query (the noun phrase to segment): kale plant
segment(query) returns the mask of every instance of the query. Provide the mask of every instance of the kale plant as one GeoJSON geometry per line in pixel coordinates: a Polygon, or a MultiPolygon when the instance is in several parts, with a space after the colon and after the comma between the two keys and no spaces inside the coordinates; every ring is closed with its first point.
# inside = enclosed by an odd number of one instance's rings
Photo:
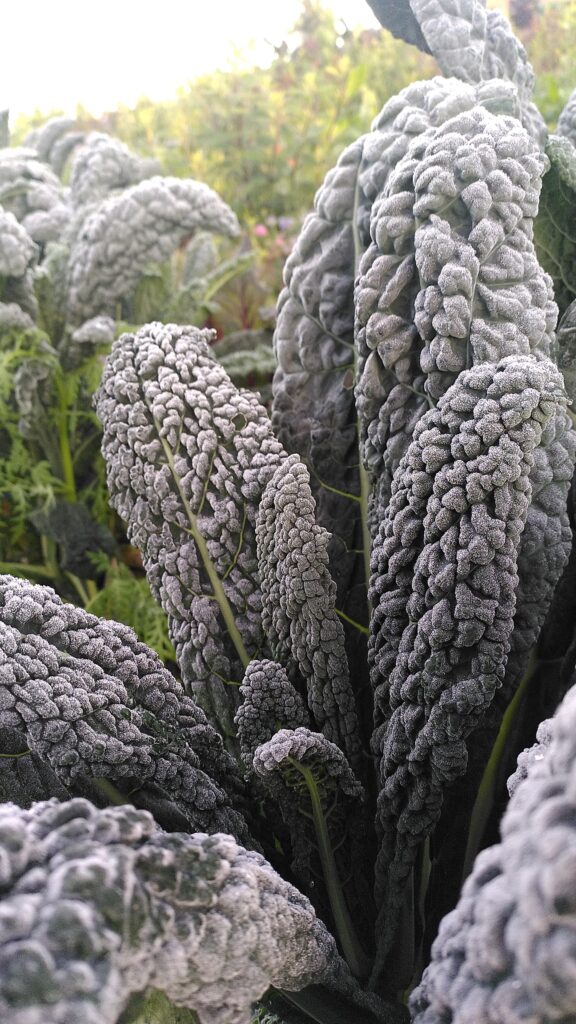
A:
{"type": "MultiPolygon", "coordinates": [[[[151,598],[136,552],[128,547],[121,525],[108,506],[100,446],[101,428],[90,404],[102,370],[102,358],[127,322],[135,325],[156,317],[203,325],[222,286],[246,267],[251,255],[236,250],[223,260],[214,238],[236,241],[240,229],[233,211],[208,186],[192,180],[161,177],[155,162],[142,160],[109,134],[79,132],[68,118],[55,118],[30,136],[23,147],[0,149],[0,498],[0,570],[51,583],[62,595],[102,614],[129,621],[167,660],[174,656],[162,611],[151,598]]],[[[252,370],[237,357],[232,370],[239,377],[252,370]]]]}
{"type": "MultiPolygon", "coordinates": [[[[3,794],[0,1007],[12,1024],[134,1024],[148,1020],[231,1024],[256,1021],[445,1024],[568,1024],[576,1018],[576,752],[574,739],[576,624],[573,415],[576,287],[573,233],[576,158],[566,113],[552,138],[532,101],[533,71],[505,19],[479,2],[372,0],[379,18],[395,34],[433,54],[445,76],[413,84],[386,104],[369,133],[349,146],[320,189],[287,266],[277,317],[272,415],[216,361],[210,330],[154,321],[115,340],[96,396],[110,499],[140,555],[154,596],[166,613],[181,682],[127,628],[64,603],[52,590],[8,576],[0,577],[0,724],[3,794]]],[[[73,308],[84,317],[103,301],[97,280],[124,200],[111,197],[77,243],[91,274],[71,279],[73,308]]],[[[117,256],[130,279],[132,249],[117,256]]],[[[85,188],[101,202],[98,175],[85,188]]],[[[136,173],[121,158],[113,174],[136,173]]]]}

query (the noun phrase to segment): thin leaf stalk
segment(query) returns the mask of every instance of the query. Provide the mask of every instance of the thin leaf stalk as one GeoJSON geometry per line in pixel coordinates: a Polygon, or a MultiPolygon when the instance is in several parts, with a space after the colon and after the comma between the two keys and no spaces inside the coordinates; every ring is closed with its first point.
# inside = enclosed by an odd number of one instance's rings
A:
{"type": "Polygon", "coordinates": [[[183,491],[182,486],[174,465],[173,454],[165,438],[161,436],[161,428],[159,423],[153,419],[165,453],[167,461],[190,525],[190,533],[197,547],[203,565],[212,586],[214,596],[217,602],[229,635],[243,667],[247,667],[251,659],[246,649],[236,623],[233,611],[222,584],[210,556],[206,542],[199,529],[196,517],[183,491]]]}
{"type": "Polygon", "coordinates": [[[510,734],[527,688],[539,665],[536,654],[532,653],[526,670],[518,688],[506,710],[488,762],[484,772],[472,813],[463,869],[463,882],[471,871],[492,809],[497,774],[503,757],[506,751],[510,734]]]}
{"type": "Polygon", "coordinates": [[[370,970],[370,963],[361,946],[344,897],[320,795],[313,775],[309,768],[294,758],[288,757],[289,762],[303,775],[310,797],[312,816],[324,878],[337,933],[343,954],[353,974],[360,979],[368,977],[370,970]]]}

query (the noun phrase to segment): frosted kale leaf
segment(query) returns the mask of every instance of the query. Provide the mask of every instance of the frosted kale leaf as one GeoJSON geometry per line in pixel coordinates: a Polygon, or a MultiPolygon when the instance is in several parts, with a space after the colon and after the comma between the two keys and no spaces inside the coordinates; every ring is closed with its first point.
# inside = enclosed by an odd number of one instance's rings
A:
{"type": "Polygon", "coordinates": [[[270,739],[279,728],[295,729],[299,727],[308,727],[310,723],[309,715],[302,699],[288,678],[285,668],[273,661],[266,659],[251,661],[246,670],[240,691],[242,702],[235,716],[235,720],[242,759],[247,766],[251,766],[256,748],[270,739]]]}
{"type": "Polygon", "coordinates": [[[212,333],[172,325],[150,324],[134,335],[125,333],[114,345],[107,363],[96,407],[104,428],[103,446],[112,505],[126,522],[131,542],[141,550],[153,594],[165,610],[183,678],[227,738],[234,734],[232,718],[239,701],[238,689],[248,662],[265,651],[255,533],[256,514],[264,486],[285,454],[271,429],[267,414],[252,393],[238,390],[212,356],[209,345],[212,333]]]}
{"type": "Polygon", "coordinates": [[[508,79],[517,86],[523,104],[530,101],[534,83],[534,74],[523,46],[513,33],[507,20],[498,11],[487,11],[484,3],[478,0],[370,0],[370,5],[381,22],[392,34],[409,42],[435,57],[444,75],[474,84],[490,78],[508,79]]]}
{"type": "MultiPolygon", "coordinates": [[[[273,383],[274,400],[272,418],[275,432],[289,452],[297,451],[310,469],[312,491],[317,501],[317,521],[333,534],[330,547],[331,566],[343,612],[365,629],[367,614],[365,601],[361,495],[358,461],[356,416],[353,393],[354,367],[353,311],[352,299],[355,270],[359,255],[357,233],[359,221],[357,210],[362,201],[358,183],[364,140],[359,139],[345,150],[317,193],[314,211],[308,215],[284,272],[285,285],[278,302],[275,350],[278,364],[273,383]]],[[[351,629],[352,650],[358,649],[358,638],[351,629]]]]}
{"type": "Polygon", "coordinates": [[[550,351],[556,314],[550,281],[537,264],[531,230],[546,160],[516,119],[495,115],[479,105],[416,137],[373,207],[371,230],[373,241],[362,260],[356,296],[359,369],[357,398],[362,427],[364,461],[381,497],[377,503],[383,507],[388,497],[391,477],[410,439],[415,424],[426,408],[426,394],[435,402],[465,367],[517,352],[550,351]]]}
{"type": "Polygon", "coordinates": [[[70,250],[68,293],[68,308],[71,321],[80,322],[100,314],[115,316],[120,301],[130,297],[144,269],[149,263],[163,263],[192,231],[198,228],[214,231],[233,237],[238,233],[238,222],[232,211],[215,192],[202,183],[187,179],[152,177],[100,202],[85,218],[70,250]]]}
{"type": "Polygon", "coordinates": [[[242,815],[232,809],[227,793],[240,794],[242,789],[234,763],[223,750],[221,739],[192,700],[149,648],[139,642],[131,629],[114,622],[99,619],[77,607],[63,603],[51,589],[8,576],[0,576],[0,727],[19,731],[27,746],[52,768],[65,786],[79,786],[101,776],[129,792],[149,783],[168,791],[192,827],[213,831],[223,827],[247,841],[248,835],[242,815]]]}
{"type": "Polygon", "coordinates": [[[392,498],[373,548],[371,598],[375,609],[370,645],[375,704],[374,750],[378,758],[380,786],[377,823],[383,839],[376,868],[381,927],[388,928],[381,940],[381,963],[393,937],[392,922],[418,846],[440,816],[444,787],[466,769],[466,738],[481,719],[504,677],[514,618],[518,583],[517,555],[531,500],[531,476],[535,455],[549,422],[566,402],[561,375],[549,360],[511,355],[495,365],[488,363],[463,372],[437,405],[421,419],[395,477],[392,498]]]}
{"type": "Polygon", "coordinates": [[[50,164],[52,152],[56,144],[74,128],[75,124],[74,119],[63,116],[57,116],[47,120],[44,124],[28,133],[24,140],[24,146],[35,150],[39,160],[50,164]]]}
{"type": "Polygon", "coordinates": [[[40,161],[33,150],[20,148],[0,150],[0,202],[8,212],[12,212],[34,241],[42,244],[58,238],[60,232],[66,230],[69,220],[69,209],[67,201],[67,194],[56,174],[44,163],[40,161]]]}
{"type": "Polygon", "coordinates": [[[354,994],[354,981],[337,952],[335,943],[305,897],[280,877],[260,855],[243,850],[230,835],[166,834],[159,830],[150,814],[127,806],[98,810],[83,799],[43,802],[25,812],[11,803],[0,808],[0,843],[3,891],[0,984],[0,1016],[14,1024],[61,1024],[65,1020],[104,1024],[118,1020],[132,994],[152,987],[161,990],[174,1004],[196,1010],[200,1024],[249,1024],[251,1004],[272,985],[289,990],[323,982],[344,995],[354,994]]]}
{"type": "Polygon", "coordinates": [[[322,735],[299,726],[296,730],[282,729],[255,750],[252,765],[254,772],[275,799],[290,833],[293,870],[305,887],[309,887],[320,907],[328,899],[329,909],[323,906],[323,913],[331,914],[347,962],[357,977],[367,977],[369,967],[365,953],[354,929],[346,897],[351,901],[367,924],[371,923],[370,867],[369,860],[371,852],[363,806],[364,792],[341,750],[322,735]],[[313,889],[317,874],[322,878],[323,885],[319,892],[313,889]]]}
{"type": "Polygon", "coordinates": [[[143,160],[130,151],[121,141],[103,133],[93,132],[87,135],[81,146],[77,148],[72,162],[70,186],[70,199],[73,207],[81,207],[104,199],[114,191],[127,188],[145,178],[158,173],[157,161],[143,160]]]}
{"type": "Polygon", "coordinates": [[[3,320],[9,324],[18,319],[18,310],[11,307],[19,307],[21,311],[20,317],[28,318],[33,322],[37,313],[37,304],[34,293],[33,278],[33,268],[38,256],[38,248],[24,227],[19,223],[14,214],[0,207],[0,301],[4,309],[3,320]]]}
{"type": "Polygon", "coordinates": [[[538,215],[535,222],[535,242],[539,260],[546,271],[551,275],[554,285],[555,296],[562,315],[576,296],[576,184],[576,151],[573,144],[566,138],[551,135],[545,149],[550,162],[550,168],[544,177],[538,215]]]}
{"type": "Polygon", "coordinates": [[[432,950],[432,960],[410,1002],[414,1024],[507,1024],[511,1020],[571,1022],[576,1004],[575,962],[576,888],[575,834],[576,690],[572,687],[553,719],[541,727],[538,746],[520,757],[519,768],[512,780],[512,797],[501,824],[501,843],[480,853],[455,910],[444,919],[432,950]]]}
{"type": "Polygon", "coordinates": [[[36,259],[38,250],[28,233],[18,222],[14,214],[0,207],[0,276],[4,278],[22,278],[36,259]]]}
{"type": "Polygon", "coordinates": [[[261,577],[263,627],[276,660],[284,661],[291,656],[305,681],[309,706],[315,721],[328,739],[340,746],[354,765],[361,753],[354,694],[351,687],[342,626],[335,603],[336,588],[329,571],[328,532],[315,523],[315,503],[310,489],[308,471],[297,455],[291,455],[280,464],[264,489],[257,515],[256,532],[258,561],[261,577]]]}

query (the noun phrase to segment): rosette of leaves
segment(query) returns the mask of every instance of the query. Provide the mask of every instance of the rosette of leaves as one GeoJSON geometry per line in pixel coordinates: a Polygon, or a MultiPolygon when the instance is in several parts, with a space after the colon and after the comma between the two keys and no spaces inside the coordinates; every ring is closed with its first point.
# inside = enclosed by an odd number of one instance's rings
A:
{"type": "Polygon", "coordinates": [[[185,683],[191,686],[220,728],[233,739],[232,716],[238,704],[238,686],[251,659],[273,651],[295,670],[319,728],[355,760],[359,754],[357,718],[344,647],[344,636],[335,605],[334,585],[328,573],[327,534],[315,524],[305,468],[294,457],[289,458],[273,435],[267,413],[250,391],[238,390],[212,356],[209,332],[152,323],[135,335],[123,335],[112,349],[97,399],[97,410],[104,426],[103,450],[106,461],[111,502],[126,523],[131,540],[141,551],[152,590],[166,611],[171,635],[185,683]]]}

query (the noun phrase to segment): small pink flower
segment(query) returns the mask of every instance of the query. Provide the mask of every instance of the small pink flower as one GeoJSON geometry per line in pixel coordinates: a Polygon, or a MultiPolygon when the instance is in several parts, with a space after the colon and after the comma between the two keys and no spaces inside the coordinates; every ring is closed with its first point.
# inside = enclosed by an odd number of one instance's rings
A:
{"type": "Polygon", "coordinates": [[[265,237],[269,234],[268,229],[264,224],[258,224],[254,226],[253,231],[254,234],[259,237],[265,237]]]}

